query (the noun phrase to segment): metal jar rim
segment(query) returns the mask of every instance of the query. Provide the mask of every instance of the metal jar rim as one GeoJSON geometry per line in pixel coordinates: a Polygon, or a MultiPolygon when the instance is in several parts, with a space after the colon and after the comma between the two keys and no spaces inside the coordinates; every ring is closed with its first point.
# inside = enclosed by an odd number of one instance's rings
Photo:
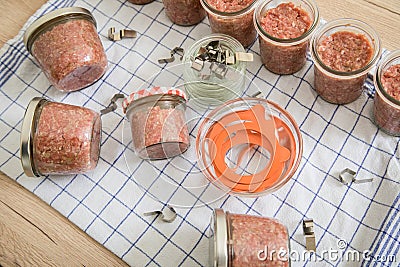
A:
{"type": "Polygon", "coordinates": [[[23,40],[25,46],[30,53],[32,45],[39,35],[44,32],[47,28],[55,23],[68,19],[75,18],[82,18],[91,21],[97,28],[97,24],[95,19],[89,10],[81,7],[67,7],[65,8],[61,8],[54,11],[48,13],[42,16],[32,23],[27,29],[24,35],[23,40]]]}

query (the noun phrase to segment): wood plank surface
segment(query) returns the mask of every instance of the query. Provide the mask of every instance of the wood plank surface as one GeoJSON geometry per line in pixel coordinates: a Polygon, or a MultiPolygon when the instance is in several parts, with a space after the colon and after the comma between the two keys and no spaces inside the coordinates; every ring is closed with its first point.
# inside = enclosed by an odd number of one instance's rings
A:
{"type": "Polygon", "coordinates": [[[366,22],[375,29],[381,38],[383,47],[390,50],[400,49],[400,34],[399,30],[400,26],[400,0],[342,0],[338,1],[326,0],[315,0],[320,10],[321,16],[327,21],[340,18],[354,18],[366,22]]]}
{"type": "Polygon", "coordinates": [[[89,236],[49,205],[5,175],[0,175],[0,266],[128,266],[123,261],[89,236]]]}
{"type": "MultiPolygon", "coordinates": [[[[0,172],[0,266],[35,265],[46,266],[75,266],[79,265],[90,266],[122,266],[126,264],[91,238],[56,211],[37,197],[0,172]]],[[[343,0],[339,1],[323,0],[316,0],[323,18],[329,20],[344,17],[356,18],[366,22],[376,29],[383,41],[383,47],[390,49],[400,49],[400,4],[400,0],[343,0]]],[[[25,22],[46,0],[0,0],[0,46],[16,35],[25,22]]]]}

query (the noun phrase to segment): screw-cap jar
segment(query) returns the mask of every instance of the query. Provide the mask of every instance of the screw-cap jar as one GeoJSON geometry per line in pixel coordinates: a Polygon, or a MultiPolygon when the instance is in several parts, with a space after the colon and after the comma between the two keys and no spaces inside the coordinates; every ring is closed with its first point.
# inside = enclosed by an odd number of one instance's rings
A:
{"type": "Polygon", "coordinates": [[[215,209],[210,224],[211,231],[210,240],[210,252],[209,256],[210,262],[210,266],[218,267],[265,266],[289,266],[289,252],[290,248],[289,243],[289,237],[287,227],[275,219],[257,216],[236,214],[225,212],[221,209],[215,209]],[[283,253],[278,255],[278,251],[283,253]]]}
{"type": "Polygon", "coordinates": [[[362,93],[365,80],[368,72],[378,60],[381,50],[381,43],[378,35],[374,29],[367,24],[361,21],[353,19],[339,19],[327,23],[320,28],[313,36],[311,42],[312,47],[311,52],[314,62],[314,84],[316,92],[325,100],[331,103],[338,104],[346,104],[355,101],[362,93]]]}
{"type": "Polygon", "coordinates": [[[20,149],[21,153],[21,161],[25,174],[30,177],[47,175],[52,174],[77,174],[86,172],[95,168],[98,162],[100,152],[101,130],[101,123],[100,114],[90,109],[51,101],[40,97],[36,97],[31,100],[26,110],[21,131],[20,149]]]}
{"type": "Polygon", "coordinates": [[[382,130],[388,134],[396,136],[400,136],[400,50],[397,50],[390,53],[383,58],[377,68],[374,77],[374,82],[376,91],[374,101],[373,116],[375,124],[382,130]]]}
{"type": "Polygon", "coordinates": [[[79,90],[92,84],[102,77],[106,70],[107,64],[107,60],[105,52],[96,29],[96,22],[93,16],[88,10],[78,7],[68,7],[59,9],[46,14],[39,18],[28,27],[24,36],[24,43],[27,49],[38,62],[42,70],[55,88],[62,91],[69,92],[79,90]]]}

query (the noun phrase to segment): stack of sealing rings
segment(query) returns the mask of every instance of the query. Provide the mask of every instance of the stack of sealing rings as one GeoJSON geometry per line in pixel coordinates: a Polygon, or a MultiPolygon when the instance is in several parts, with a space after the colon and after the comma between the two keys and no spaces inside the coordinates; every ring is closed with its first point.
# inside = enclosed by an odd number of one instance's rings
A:
{"type": "MultiPolygon", "coordinates": [[[[218,180],[233,191],[238,192],[246,192],[255,193],[260,192],[272,186],[281,176],[284,171],[286,161],[290,159],[296,148],[294,137],[289,128],[282,120],[275,116],[269,119],[265,119],[265,108],[261,105],[256,105],[247,110],[242,110],[233,112],[226,115],[212,125],[206,134],[206,141],[208,153],[205,153],[205,146],[201,147],[202,151],[203,162],[207,162],[204,157],[208,156],[211,160],[211,164],[206,166],[207,172],[215,174],[214,180],[218,180]],[[237,167],[229,168],[225,162],[225,156],[232,147],[243,144],[247,144],[251,148],[254,146],[259,146],[265,149],[270,153],[271,157],[267,165],[258,173],[251,175],[241,175],[235,172],[237,167]],[[280,145],[275,129],[275,125],[277,129],[285,130],[285,135],[289,137],[291,144],[291,150],[280,145]]],[[[238,163],[247,151],[246,149],[240,152],[238,158],[238,163]]]]}

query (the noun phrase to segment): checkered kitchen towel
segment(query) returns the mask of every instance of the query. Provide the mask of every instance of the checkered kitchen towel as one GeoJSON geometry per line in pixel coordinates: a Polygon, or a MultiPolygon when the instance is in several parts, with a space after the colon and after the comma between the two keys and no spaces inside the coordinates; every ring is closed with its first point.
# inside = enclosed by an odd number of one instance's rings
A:
{"type": "MultiPolygon", "coordinates": [[[[207,20],[193,27],[181,27],[173,24],[166,18],[161,0],[142,6],[137,6],[123,0],[50,0],[27,23],[52,10],[66,6],[81,6],[91,10],[98,23],[98,29],[109,60],[109,69],[101,80],[84,90],[68,94],[59,92],[52,87],[24,47],[22,38],[26,25],[18,35],[1,49],[0,82],[0,166],[1,170],[47,202],[90,235],[132,266],[208,266],[208,249],[209,221],[213,208],[219,207],[232,212],[276,217],[289,227],[291,249],[301,253],[305,250],[302,229],[302,219],[313,218],[317,244],[317,260],[292,259],[292,266],[358,266],[362,265],[383,266],[399,266],[400,202],[400,140],[380,132],[371,122],[372,94],[365,94],[353,103],[342,106],[329,104],[318,97],[313,88],[313,67],[310,59],[302,70],[291,76],[278,76],[267,71],[260,63],[258,41],[248,49],[255,54],[255,61],[248,65],[248,77],[264,92],[265,97],[278,103],[293,115],[300,126],[304,142],[304,152],[300,167],[291,181],[274,194],[256,198],[242,198],[222,195],[212,186],[208,186],[198,169],[193,145],[184,155],[171,161],[150,162],[137,159],[132,150],[128,124],[120,109],[103,117],[103,132],[101,158],[96,170],[88,174],[59,177],[31,178],[24,177],[19,158],[19,138],[24,109],[34,96],[45,96],[56,101],[86,106],[96,110],[104,108],[115,93],[129,94],[139,89],[149,80],[159,86],[179,85],[181,78],[178,72],[165,70],[171,66],[157,63],[157,59],[165,57],[176,46],[187,48],[197,39],[211,32],[207,20]],[[178,218],[170,225],[152,217],[143,217],[144,212],[163,208],[167,202],[176,207],[178,218]],[[113,26],[118,29],[129,28],[139,31],[138,38],[113,42],[106,40],[107,29],[113,26]],[[345,168],[356,170],[360,178],[375,178],[372,183],[344,185],[339,182],[338,173],[345,168]],[[361,252],[369,250],[367,256],[351,262],[345,257],[348,251],[361,252]],[[329,249],[338,251],[338,256],[329,258],[323,251],[329,249]],[[162,70],[163,78],[151,77],[162,70]],[[199,180],[205,183],[193,187],[199,180]],[[161,84],[163,79],[170,84],[161,84]]],[[[189,107],[188,114],[199,119],[205,114],[189,107]]],[[[197,124],[195,119],[191,131],[191,143],[194,144],[197,124]]],[[[246,95],[255,93],[248,89],[246,95]]]]}

